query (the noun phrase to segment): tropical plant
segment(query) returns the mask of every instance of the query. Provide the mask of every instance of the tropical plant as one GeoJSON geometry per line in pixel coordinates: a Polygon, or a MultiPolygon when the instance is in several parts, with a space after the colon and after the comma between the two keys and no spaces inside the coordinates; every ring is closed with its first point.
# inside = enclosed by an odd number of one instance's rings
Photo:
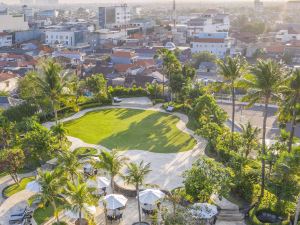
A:
{"type": "Polygon", "coordinates": [[[50,100],[53,111],[55,118],[56,123],[57,123],[58,117],[57,112],[59,105],[61,96],[63,95],[63,89],[66,87],[67,83],[67,73],[62,73],[62,69],[61,65],[52,60],[49,59],[44,61],[41,65],[41,69],[37,70],[37,72],[31,72],[33,73],[29,76],[32,82],[42,91],[42,95],[48,97],[50,100]]]}
{"type": "Polygon", "coordinates": [[[10,138],[11,140],[12,123],[5,117],[6,116],[0,115],[0,126],[1,138],[0,147],[4,148],[8,146],[9,142],[10,138]]]}
{"type": "Polygon", "coordinates": [[[144,183],[146,175],[151,172],[150,165],[150,163],[144,164],[144,162],[142,160],[139,164],[131,162],[126,166],[128,167],[125,176],[124,174],[124,179],[127,184],[131,184],[134,185],[136,190],[137,196],[138,205],[139,221],[141,224],[141,214],[139,196],[140,185],[145,185],[145,183],[144,183]]]}
{"type": "Polygon", "coordinates": [[[100,161],[95,164],[96,168],[103,169],[108,172],[111,178],[111,183],[112,191],[114,194],[114,179],[116,175],[121,175],[121,170],[125,163],[128,159],[125,157],[120,155],[117,151],[118,150],[113,149],[111,152],[107,151],[104,151],[104,150],[100,152],[99,157],[100,161]]]}
{"type": "MultiPolygon", "coordinates": [[[[159,49],[157,53],[154,58],[162,60],[163,70],[165,74],[167,74],[169,80],[169,84],[170,84],[172,77],[172,75],[176,74],[180,74],[182,69],[181,70],[181,65],[174,53],[166,49],[159,49]]],[[[163,81],[163,97],[165,93],[165,80],[164,80],[163,81]]],[[[169,86],[170,97],[172,94],[169,86]]],[[[163,75],[163,80],[164,78],[164,76],[163,75]]]]}
{"type": "Polygon", "coordinates": [[[180,203],[182,199],[182,195],[180,193],[180,189],[176,189],[172,191],[167,195],[166,194],[166,199],[170,201],[171,201],[173,208],[173,213],[175,217],[177,207],[180,203]]]}
{"type": "Polygon", "coordinates": [[[248,122],[248,123],[244,125],[242,124],[240,125],[242,129],[242,134],[244,153],[247,159],[252,150],[255,150],[258,146],[258,136],[260,132],[260,129],[256,127],[253,127],[249,121],[248,122]]]}
{"type": "Polygon", "coordinates": [[[232,57],[228,57],[227,56],[225,60],[217,60],[220,75],[224,77],[224,81],[222,84],[223,88],[228,89],[230,89],[231,93],[232,103],[232,114],[231,118],[232,122],[231,129],[232,134],[231,141],[233,145],[233,135],[235,124],[235,109],[236,93],[236,89],[238,86],[239,79],[244,75],[246,74],[247,70],[247,64],[244,58],[239,57],[241,56],[237,56],[233,58],[232,57]]]}
{"type": "Polygon", "coordinates": [[[62,177],[58,174],[57,175],[57,171],[45,171],[47,172],[38,171],[38,177],[37,181],[39,184],[41,188],[41,192],[37,194],[37,197],[40,198],[43,205],[44,206],[50,203],[51,204],[53,208],[54,216],[56,219],[57,224],[60,224],[59,217],[59,210],[57,205],[58,201],[61,205],[62,204],[64,200],[63,195],[61,195],[63,190],[63,181],[62,177]]]}
{"type": "Polygon", "coordinates": [[[249,102],[248,107],[252,106],[257,102],[263,102],[264,106],[264,113],[262,135],[261,164],[262,162],[261,186],[261,190],[260,199],[264,196],[265,182],[265,168],[266,146],[266,127],[268,115],[268,111],[269,105],[272,100],[276,101],[280,100],[279,90],[280,90],[286,78],[286,74],[284,70],[283,65],[276,62],[272,60],[258,60],[257,64],[251,68],[251,74],[245,75],[241,83],[242,86],[248,88],[247,93],[243,100],[249,102]]]}
{"type": "Polygon", "coordinates": [[[207,202],[212,194],[217,194],[220,196],[226,196],[229,192],[230,189],[231,175],[230,171],[221,164],[217,162],[212,159],[206,158],[201,158],[194,164],[192,168],[184,173],[184,183],[183,181],[185,187],[186,193],[192,197],[194,201],[200,200],[198,201],[203,202],[207,202]]]}
{"type": "Polygon", "coordinates": [[[19,170],[23,168],[24,164],[25,157],[23,151],[20,149],[16,149],[5,149],[1,151],[0,152],[0,171],[6,172],[6,173],[10,174],[10,175],[15,182],[15,183],[19,184],[18,174],[17,176],[17,174],[19,170]]]}
{"type": "Polygon", "coordinates": [[[59,166],[58,167],[66,176],[67,177],[71,179],[73,184],[81,177],[81,173],[77,170],[82,167],[82,165],[79,161],[78,159],[78,155],[76,153],[67,151],[64,151],[59,154],[58,159],[59,166]]]}
{"type": "Polygon", "coordinates": [[[89,207],[94,205],[97,204],[97,199],[91,194],[90,190],[85,183],[82,183],[74,184],[70,182],[67,182],[67,186],[65,190],[67,204],[66,207],[68,209],[75,213],[78,213],[79,220],[79,224],[82,225],[83,219],[83,213],[88,217],[91,213],[89,209],[89,207]]]}
{"type": "Polygon", "coordinates": [[[192,57],[194,62],[194,66],[195,68],[199,68],[199,65],[203,62],[215,62],[216,58],[217,57],[213,54],[207,51],[204,51],[199,53],[193,54],[193,56],[192,57]]]}
{"type": "Polygon", "coordinates": [[[106,99],[107,97],[107,83],[103,75],[104,74],[95,74],[88,78],[87,77],[86,84],[87,88],[93,93],[98,101],[100,101],[102,97],[103,98],[106,99]]]}
{"type": "Polygon", "coordinates": [[[59,141],[60,148],[62,151],[63,147],[64,143],[65,143],[66,139],[67,130],[64,128],[63,123],[59,122],[58,123],[51,127],[51,130],[56,137],[57,135],[57,137],[59,141]]]}
{"type": "Polygon", "coordinates": [[[288,84],[286,90],[284,90],[284,101],[282,101],[281,112],[282,116],[286,119],[287,118],[291,120],[291,127],[288,144],[288,151],[291,152],[294,136],[297,120],[297,115],[299,112],[300,91],[300,71],[299,69],[295,71],[294,71],[292,77],[288,80],[288,84]]]}

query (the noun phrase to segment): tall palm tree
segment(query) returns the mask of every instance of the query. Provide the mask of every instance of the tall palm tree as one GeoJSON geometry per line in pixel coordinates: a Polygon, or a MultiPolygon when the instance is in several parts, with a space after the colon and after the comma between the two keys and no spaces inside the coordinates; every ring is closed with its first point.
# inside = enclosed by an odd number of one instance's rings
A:
{"type": "MultiPolygon", "coordinates": [[[[160,49],[154,57],[154,58],[159,59],[161,59],[163,63],[163,72],[167,74],[169,81],[168,79],[168,84],[170,84],[170,82],[172,74],[175,74],[181,72],[181,65],[179,61],[176,57],[174,53],[172,51],[165,49],[160,49]]],[[[165,93],[165,80],[164,80],[163,81],[163,97],[165,93]]],[[[171,96],[170,87],[170,85],[168,88],[171,96]]],[[[164,76],[163,75],[163,80],[164,78],[164,76]]]]}
{"type": "Polygon", "coordinates": [[[248,157],[252,149],[256,147],[258,143],[258,136],[260,132],[260,129],[256,127],[253,127],[249,121],[248,122],[246,125],[241,124],[240,127],[241,125],[242,130],[241,134],[244,141],[245,149],[244,153],[246,158],[248,157]]]}
{"type": "Polygon", "coordinates": [[[57,171],[49,171],[43,172],[39,171],[38,173],[38,177],[37,181],[41,187],[41,192],[36,196],[40,198],[44,206],[45,205],[49,203],[52,205],[54,213],[54,217],[56,218],[57,224],[59,224],[59,211],[56,202],[61,202],[65,199],[61,196],[63,184],[62,186],[63,180],[64,179],[60,179],[61,177],[55,172],[57,171]]]}
{"type": "Polygon", "coordinates": [[[287,114],[291,114],[291,129],[289,137],[288,146],[288,152],[291,152],[294,136],[297,120],[297,114],[299,110],[297,106],[299,105],[300,97],[300,71],[299,69],[295,71],[294,70],[293,74],[289,80],[287,90],[284,91],[285,97],[283,103],[283,107],[285,112],[285,117],[288,117],[287,114]]]}
{"type": "Polygon", "coordinates": [[[60,144],[60,148],[62,151],[63,145],[63,144],[66,139],[67,130],[64,127],[63,123],[58,122],[58,123],[51,127],[51,129],[53,133],[53,134],[57,136],[60,144]]]}
{"type": "Polygon", "coordinates": [[[142,161],[138,164],[133,162],[128,164],[127,167],[128,165],[126,176],[125,174],[124,179],[126,183],[134,185],[136,189],[138,205],[139,219],[140,224],[141,222],[141,214],[139,196],[139,189],[141,185],[144,185],[145,177],[150,171],[151,173],[150,164],[151,163],[146,164],[142,161]]]}
{"type": "Polygon", "coordinates": [[[277,101],[281,98],[278,92],[285,80],[285,74],[286,74],[282,65],[272,60],[258,60],[257,64],[251,68],[251,74],[245,75],[243,81],[242,79],[241,85],[248,88],[247,95],[242,99],[249,102],[248,107],[252,106],[256,102],[264,102],[264,110],[262,138],[262,146],[261,153],[262,155],[261,160],[262,164],[261,181],[261,188],[260,199],[264,196],[265,182],[265,167],[266,145],[266,126],[267,122],[269,105],[271,100],[277,101]]]}
{"type": "Polygon", "coordinates": [[[72,178],[71,179],[74,185],[77,179],[81,177],[81,173],[77,170],[80,168],[81,168],[82,164],[79,162],[78,157],[74,152],[63,151],[58,157],[58,160],[59,164],[58,168],[61,172],[65,173],[68,178],[72,178]]]}
{"type": "Polygon", "coordinates": [[[41,68],[38,72],[33,74],[32,77],[33,81],[40,87],[43,92],[44,95],[49,97],[52,107],[55,118],[56,124],[58,119],[57,112],[58,108],[59,100],[63,91],[63,89],[66,85],[66,83],[67,77],[65,72],[63,75],[61,65],[52,60],[49,59],[42,63],[41,68]]]}
{"type": "Polygon", "coordinates": [[[115,176],[121,174],[121,170],[124,165],[128,159],[125,157],[118,154],[117,150],[113,149],[111,152],[107,151],[101,151],[99,155],[99,157],[100,161],[95,164],[96,168],[103,169],[108,172],[111,177],[111,183],[112,191],[114,194],[114,180],[115,176]]]}
{"type": "Polygon", "coordinates": [[[228,57],[227,56],[225,60],[217,60],[217,64],[219,68],[219,72],[223,77],[225,82],[221,85],[226,89],[230,89],[232,101],[232,124],[231,131],[232,133],[231,140],[232,146],[233,144],[234,138],[233,131],[234,133],[235,121],[235,113],[236,89],[238,86],[238,82],[241,77],[246,74],[247,70],[247,64],[244,58],[240,57],[241,56],[237,56],[233,58],[232,57],[228,57]]]}
{"type": "Polygon", "coordinates": [[[76,213],[78,213],[79,220],[79,224],[82,225],[82,221],[83,213],[85,213],[85,215],[89,215],[90,213],[87,207],[97,204],[97,200],[91,193],[89,189],[85,183],[74,184],[70,182],[67,182],[67,186],[65,190],[66,194],[66,200],[68,203],[67,208],[76,213]]]}

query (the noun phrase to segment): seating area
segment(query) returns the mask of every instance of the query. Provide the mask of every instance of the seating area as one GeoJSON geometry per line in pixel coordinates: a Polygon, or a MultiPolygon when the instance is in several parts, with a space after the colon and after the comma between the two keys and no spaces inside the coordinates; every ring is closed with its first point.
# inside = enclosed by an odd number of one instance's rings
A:
{"type": "Polygon", "coordinates": [[[32,216],[33,212],[30,208],[26,207],[25,208],[21,210],[11,214],[9,220],[9,224],[13,225],[13,224],[30,225],[32,224],[31,221],[32,216]]]}

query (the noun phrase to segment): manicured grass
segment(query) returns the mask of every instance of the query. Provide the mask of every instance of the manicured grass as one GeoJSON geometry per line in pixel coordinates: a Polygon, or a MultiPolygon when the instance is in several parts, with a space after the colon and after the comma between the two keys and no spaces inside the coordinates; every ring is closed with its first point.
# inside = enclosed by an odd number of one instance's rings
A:
{"type": "Polygon", "coordinates": [[[4,190],[4,195],[7,197],[9,197],[16,193],[21,191],[25,189],[27,184],[28,183],[36,179],[34,178],[36,177],[25,177],[27,178],[23,178],[20,182],[18,186],[18,184],[14,184],[10,186],[4,190]]]}
{"type": "Polygon", "coordinates": [[[190,150],[195,146],[196,140],[188,134],[184,133],[177,128],[176,125],[179,119],[175,116],[159,112],[130,109],[106,109],[104,110],[91,112],[76,120],[66,122],[65,125],[69,135],[79,138],[87,143],[100,144],[111,149],[115,148],[121,150],[145,150],[162,153],[169,153],[180,152],[190,150]]]}
{"type": "Polygon", "coordinates": [[[81,147],[76,149],[73,151],[73,153],[81,155],[96,155],[97,153],[97,149],[93,148],[92,148],[81,147]]]}
{"type": "Polygon", "coordinates": [[[44,207],[38,208],[34,211],[33,216],[34,219],[38,225],[42,224],[47,221],[48,221],[52,218],[54,213],[53,210],[53,208],[50,203],[48,206],[44,207]]]}

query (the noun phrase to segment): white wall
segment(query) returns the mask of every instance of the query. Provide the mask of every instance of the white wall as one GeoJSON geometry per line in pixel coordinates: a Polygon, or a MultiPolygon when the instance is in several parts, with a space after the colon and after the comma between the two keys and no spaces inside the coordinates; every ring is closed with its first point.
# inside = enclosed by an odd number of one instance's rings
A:
{"type": "Polygon", "coordinates": [[[11,15],[0,15],[0,32],[5,31],[17,31],[28,30],[29,28],[28,23],[24,21],[24,16],[21,16],[15,17],[11,15]]]}
{"type": "Polygon", "coordinates": [[[224,58],[228,49],[229,49],[228,43],[211,43],[195,42],[191,42],[191,49],[192,53],[199,53],[205,51],[207,51],[213,54],[214,54],[220,58],[224,58]]]}
{"type": "Polygon", "coordinates": [[[66,46],[75,46],[75,36],[74,32],[70,31],[46,31],[45,34],[45,43],[51,45],[53,45],[57,43],[62,44],[66,46]]]}

